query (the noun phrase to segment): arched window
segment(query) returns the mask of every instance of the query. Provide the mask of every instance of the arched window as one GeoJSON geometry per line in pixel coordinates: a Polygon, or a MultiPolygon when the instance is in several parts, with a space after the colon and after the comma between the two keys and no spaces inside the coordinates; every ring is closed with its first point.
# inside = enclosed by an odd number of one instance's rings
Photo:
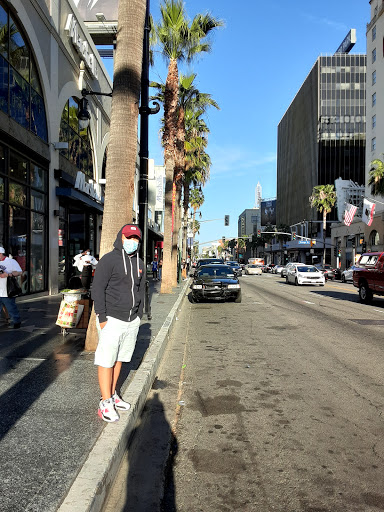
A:
{"type": "Polygon", "coordinates": [[[93,159],[89,128],[80,129],[78,117],[79,106],[80,100],[75,97],[71,97],[66,103],[62,113],[60,129],[60,141],[68,142],[68,149],[60,151],[62,155],[72,162],[77,168],[93,179],[93,159]]]}
{"type": "Polygon", "coordinates": [[[4,3],[0,0],[0,109],[24,127],[45,141],[47,141],[47,128],[45,108],[40,81],[36,65],[27,39],[4,3]]]}
{"type": "Polygon", "coordinates": [[[102,167],[101,179],[105,180],[106,178],[106,168],[107,162],[108,150],[108,146],[107,146],[104,153],[102,167]]]}
{"type": "Polygon", "coordinates": [[[375,246],[379,245],[379,235],[377,231],[375,230],[374,230],[370,233],[369,240],[369,245],[371,246],[375,246]]]}

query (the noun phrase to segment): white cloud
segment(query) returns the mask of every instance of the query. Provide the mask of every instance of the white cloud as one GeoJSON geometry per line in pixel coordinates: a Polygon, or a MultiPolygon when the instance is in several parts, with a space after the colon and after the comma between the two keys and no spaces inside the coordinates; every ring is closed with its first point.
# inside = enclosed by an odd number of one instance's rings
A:
{"type": "Polygon", "coordinates": [[[212,178],[217,175],[220,175],[231,172],[231,176],[242,176],[247,174],[247,171],[255,170],[263,166],[268,168],[269,171],[272,164],[276,164],[277,158],[276,153],[257,154],[236,146],[230,147],[219,147],[210,147],[210,153],[212,164],[210,173],[212,178]]]}
{"type": "Polygon", "coordinates": [[[328,26],[337,30],[346,32],[349,30],[347,26],[344,23],[331,20],[327,18],[322,17],[318,17],[305,13],[300,13],[308,20],[315,23],[328,26]]]}

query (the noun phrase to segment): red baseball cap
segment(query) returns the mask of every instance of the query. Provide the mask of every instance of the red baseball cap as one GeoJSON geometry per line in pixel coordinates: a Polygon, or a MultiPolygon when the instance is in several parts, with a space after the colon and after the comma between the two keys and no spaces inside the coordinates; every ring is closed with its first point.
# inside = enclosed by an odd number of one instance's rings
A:
{"type": "Polygon", "coordinates": [[[122,230],[122,234],[127,238],[134,236],[138,237],[141,241],[142,239],[142,234],[140,228],[136,225],[125,225],[122,230]]]}

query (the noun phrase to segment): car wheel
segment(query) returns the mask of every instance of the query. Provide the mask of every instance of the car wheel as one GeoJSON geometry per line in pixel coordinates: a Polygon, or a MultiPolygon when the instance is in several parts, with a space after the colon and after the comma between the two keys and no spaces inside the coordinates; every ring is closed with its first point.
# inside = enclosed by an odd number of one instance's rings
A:
{"type": "Polygon", "coordinates": [[[192,293],[191,296],[191,303],[194,303],[195,304],[199,302],[199,301],[196,296],[195,297],[192,293]]]}
{"type": "Polygon", "coordinates": [[[345,277],[343,274],[341,279],[342,283],[345,283],[346,281],[345,277]]]}
{"type": "Polygon", "coordinates": [[[241,292],[240,292],[235,299],[235,301],[233,302],[237,303],[241,303],[242,299],[242,297],[241,292]]]}
{"type": "Polygon", "coordinates": [[[289,284],[288,277],[286,277],[286,284],[289,284]]]}
{"type": "Polygon", "coordinates": [[[299,279],[295,278],[295,286],[298,286],[299,285],[298,280],[299,279]]]}
{"type": "Polygon", "coordinates": [[[360,301],[363,303],[368,304],[372,301],[373,297],[373,293],[372,292],[369,288],[367,283],[365,282],[360,283],[359,292],[360,301]]]}

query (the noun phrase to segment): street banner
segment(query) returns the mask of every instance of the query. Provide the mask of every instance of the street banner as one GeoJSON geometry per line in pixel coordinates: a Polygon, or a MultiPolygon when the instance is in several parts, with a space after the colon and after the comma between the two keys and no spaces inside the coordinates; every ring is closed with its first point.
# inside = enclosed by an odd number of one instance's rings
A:
{"type": "Polygon", "coordinates": [[[347,203],[346,206],[346,208],[344,214],[344,223],[346,226],[350,226],[357,210],[357,207],[351,204],[347,203]]]}
{"type": "Polygon", "coordinates": [[[366,223],[369,227],[372,224],[374,211],[375,209],[375,203],[373,203],[364,198],[363,206],[363,210],[362,221],[366,223]]]}

